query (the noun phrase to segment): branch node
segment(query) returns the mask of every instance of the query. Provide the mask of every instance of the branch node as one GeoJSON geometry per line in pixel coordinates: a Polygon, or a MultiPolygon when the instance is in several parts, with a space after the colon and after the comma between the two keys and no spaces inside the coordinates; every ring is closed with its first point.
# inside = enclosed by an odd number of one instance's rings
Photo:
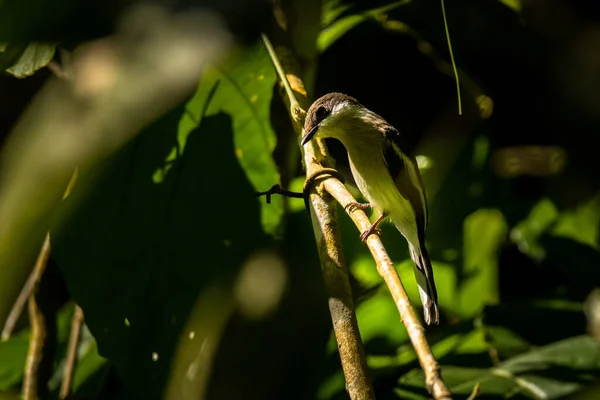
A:
{"type": "Polygon", "coordinates": [[[277,194],[281,195],[285,197],[294,198],[303,198],[304,194],[302,193],[290,191],[281,188],[280,184],[274,184],[268,191],[262,192],[257,192],[256,195],[257,197],[266,196],[266,203],[271,205],[271,197],[273,194],[277,194]]]}

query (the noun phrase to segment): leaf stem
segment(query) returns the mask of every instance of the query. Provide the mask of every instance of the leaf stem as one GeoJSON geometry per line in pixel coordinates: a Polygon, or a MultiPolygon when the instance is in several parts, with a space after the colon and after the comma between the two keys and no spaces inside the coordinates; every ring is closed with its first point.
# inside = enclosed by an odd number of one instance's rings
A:
{"type": "Polygon", "coordinates": [[[290,103],[291,113],[292,117],[296,119],[299,113],[302,108],[299,103],[292,88],[279,59],[267,35],[263,33],[261,36],[267,50],[270,56],[279,78],[283,85],[290,103]]]}

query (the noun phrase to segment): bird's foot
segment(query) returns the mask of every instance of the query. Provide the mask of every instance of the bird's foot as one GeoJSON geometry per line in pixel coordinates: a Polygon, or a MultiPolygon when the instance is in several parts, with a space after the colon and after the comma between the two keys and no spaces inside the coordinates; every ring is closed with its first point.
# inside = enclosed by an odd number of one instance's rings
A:
{"type": "Polygon", "coordinates": [[[363,232],[360,236],[361,241],[364,243],[366,243],[367,238],[372,234],[376,234],[380,236],[382,235],[382,232],[380,228],[376,228],[378,227],[374,224],[370,228],[363,232]]]}
{"type": "Polygon", "coordinates": [[[348,204],[344,207],[344,211],[349,212],[355,211],[356,210],[360,210],[364,211],[368,210],[372,208],[372,205],[369,203],[363,203],[353,202],[348,204]]]}

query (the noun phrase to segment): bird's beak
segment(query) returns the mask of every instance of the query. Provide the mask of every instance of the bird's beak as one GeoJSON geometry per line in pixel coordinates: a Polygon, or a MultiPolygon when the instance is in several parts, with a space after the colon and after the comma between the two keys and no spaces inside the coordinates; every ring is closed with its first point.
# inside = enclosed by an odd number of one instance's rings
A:
{"type": "Polygon", "coordinates": [[[319,127],[318,123],[317,125],[316,125],[310,129],[310,131],[305,134],[302,138],[301,141],[301,145],[303,146],[311,140],[312,138],[316,133],[319,127]]]}

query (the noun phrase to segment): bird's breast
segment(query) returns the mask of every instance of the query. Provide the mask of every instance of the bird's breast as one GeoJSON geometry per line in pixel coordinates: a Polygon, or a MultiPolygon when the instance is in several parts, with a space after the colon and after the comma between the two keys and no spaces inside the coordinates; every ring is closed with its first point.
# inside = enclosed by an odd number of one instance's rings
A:
{"type": "Polygon", "coordinates": [[[348,149],[349,161],[352,173],[358,188],[364,196],[379,213],[384,213],[388,214],[396,226],[405,237],[410,240],[416,233],[414,221],[415,217],[413,208],[408,200],[402,196],[397,187],[389,172],[381,150],[370,151],[354,149],[348,149]]]}

